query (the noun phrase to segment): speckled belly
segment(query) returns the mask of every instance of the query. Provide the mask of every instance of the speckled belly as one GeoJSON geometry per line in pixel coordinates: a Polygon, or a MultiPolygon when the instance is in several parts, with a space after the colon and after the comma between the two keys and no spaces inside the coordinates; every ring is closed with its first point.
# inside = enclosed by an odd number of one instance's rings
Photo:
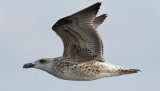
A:
{"type": "Polygon", "coordinates": [[[100,61],[99,63],[95,62],[66,62],[68,61],[64,62],[55,63],[55,66],[52,68],[52,72],[48,72],[51,74],[59,78],[67,80],[94,80],[102,77],[101,74],[103,74],[104,66],[106,65],[103,65],[100,61]],[[53,71],[54,69],[54,73],[53,71]]]}

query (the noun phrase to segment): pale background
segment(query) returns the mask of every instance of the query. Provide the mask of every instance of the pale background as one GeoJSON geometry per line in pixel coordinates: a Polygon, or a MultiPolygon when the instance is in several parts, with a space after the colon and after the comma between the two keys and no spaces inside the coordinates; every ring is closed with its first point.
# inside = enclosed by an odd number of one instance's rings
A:
{"type": "Polygon", "coordinates": [[[35,69],[23,69],[22,67],[25,63],[34,61],[41,58],[56,57],[61,56],[63,52],[63,45],[61,39],[51,29],[52,25],[59,19],[74,13],[99,1],[99,0],[33,0],[0,0],[0,91],[160,91],[160,24],[160,0],[100,0],[102,2],[102,5],[98,15],[105,13],[109,14],[105,21],[98,29],[104,43],[104,57],[108,62],[129,68],[137,68],[143,71],[137,74],[126,75],[117,77],[105,78],[93,81],[68,81],[59,79],[43,71],[35,69]]]}

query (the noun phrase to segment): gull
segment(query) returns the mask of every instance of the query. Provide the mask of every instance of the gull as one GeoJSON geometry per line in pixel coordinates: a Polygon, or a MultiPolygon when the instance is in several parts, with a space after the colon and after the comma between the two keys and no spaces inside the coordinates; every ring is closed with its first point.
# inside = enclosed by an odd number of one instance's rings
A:
{"type": "Polygon", "coordinates": [[[61,57],[53,58],[43,58],[31,63],[27,63],[22,67],[25,68],[34,68],[42,70],[47,72],[52,75],[61,79],[67,80],[82,81],[87,81],[94,80],[106,77],[118,76],[127,74],[136,73],[141,70],[137,69],[129,69],[109,63],[103,58],[103,44],[99,34],[98,33],[97,29],[102,22],[104,21],[107,16],[107,14],[103,14],[97,17],[96,16],[99,9],[101,5],[101,1],[96,3],[80,11],[69,16],[63,18],[59,20],[54,24],[52,28],[62,40],[64,45],[64,51],[62,56],[61,57]]]}

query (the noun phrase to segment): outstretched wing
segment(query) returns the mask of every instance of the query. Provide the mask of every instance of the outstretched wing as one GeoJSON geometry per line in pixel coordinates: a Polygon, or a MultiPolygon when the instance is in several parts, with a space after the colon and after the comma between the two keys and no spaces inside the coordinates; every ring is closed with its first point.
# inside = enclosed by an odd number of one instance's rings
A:
{"type": "Polygon", "coordinates": [[[55,25],[53,25],[52,29],[60,36],[64,44],[64,50],[63,57],[68,58],[71,60],[78,61],[88,61],[96,59],[97,60],[102,59],[103,45],[101,39],[94,26],[93,27],[93,22],[100,7],[101,3],[98,2],[74,14],[67,17],[63,18],[58,21],[57,21],[55,25]]]}

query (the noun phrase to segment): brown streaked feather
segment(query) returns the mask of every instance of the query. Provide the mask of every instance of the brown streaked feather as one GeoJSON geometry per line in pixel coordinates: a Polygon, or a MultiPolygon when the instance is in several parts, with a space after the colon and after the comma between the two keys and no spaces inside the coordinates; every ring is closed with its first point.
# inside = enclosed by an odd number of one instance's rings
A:
{"type": "Polygon", "coordinates": [[[96,59],[98,60],[102,59],[103,45],[101,39],[99,35],[93,26],[93,22],[100,7],[101,3],[97,3],[93,5],[78,12],[72,15],[61,19],[54,25],[53,25],[52,29],[59,35],[62,40],[64,44],[64,50],[63,57],[68,58],[70,58],[70,60],[79,61],[88,61],[96,59]]]}

